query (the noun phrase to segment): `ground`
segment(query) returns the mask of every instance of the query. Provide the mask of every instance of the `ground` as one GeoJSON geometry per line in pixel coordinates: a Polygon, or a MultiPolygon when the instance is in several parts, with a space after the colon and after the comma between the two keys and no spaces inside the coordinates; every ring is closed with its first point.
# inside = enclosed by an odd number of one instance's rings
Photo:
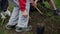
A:
{"type": "MultiPolygon", "coordinates": [[[[35,34],[36,30],[35,32],[36,26],[36,24],[39,23],[45,23],[45,30],[44,34],[60,34],[60,16],[54,16],[56,15],[48,16],[47,14],[42,16],[38,11],[32,11],[30,12],[30,16],[31,18],[29,23],[33,26],[33,28],[31,32],[24,33],[27,34],[35,34]],[[47,16],[46,17],[46,15],[47,15],[47,16]]],[[[7,30],[5,27],[5,26],[7,23],[9,19],[9,17],[7,17],[4,21],[4,23],[1,18],[0,20],[0,34],[23,34],[21,33],[16,33],[15,30],[7,30]]],[[[57,7],[58,8],[60,8],[60,2],[59,4],[60,0],[54,0],[57,7]]],[[[12,6],[10,6],[11,8],[12,8],[12,6]]],[[[51,11],[51,13],[52,13],[52,12],[51,11]]],[[[49,14],[49,13],[48,12],[48,14],[49,14]]],[[[11,9],[11,10],[12,10],[12,9],[11,9]]]]}

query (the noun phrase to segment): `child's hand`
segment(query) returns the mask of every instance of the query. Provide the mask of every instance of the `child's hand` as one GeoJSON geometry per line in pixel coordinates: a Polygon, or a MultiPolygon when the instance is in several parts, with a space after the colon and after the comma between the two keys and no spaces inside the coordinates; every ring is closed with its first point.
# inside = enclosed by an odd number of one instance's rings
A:
{"type": "Polygon", "coordinates": [[[37,4],[38,3],[34,2],[30,4],[33,6],[36,6],[37,4]]]}
{"type": "Polygon", "coordinates": [[[36,6],[38,1],[39,0],[34,0],[36,1],[31,1],[31,4],[32,6],[36,6]]]}
{"type": "Polygon", "coordinates": [[[35,0],[34,3],[36,6],[38,1],[38,0],[35,0]]]}
{"type": "Polygon", "coordinates": [[[29,16],[28,15],[26,9],[23,13],[22,11],[22,15],[25,17],[29,16]]]}

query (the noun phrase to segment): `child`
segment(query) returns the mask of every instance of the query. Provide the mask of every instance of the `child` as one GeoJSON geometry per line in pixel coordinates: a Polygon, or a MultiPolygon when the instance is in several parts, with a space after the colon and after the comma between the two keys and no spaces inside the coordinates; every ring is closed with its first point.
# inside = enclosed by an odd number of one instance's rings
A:
{"type": "Polygon", "coordinates": [[[6,27],[8,29],[12,29],[16,24],[16,32],[28,31],[29,29],[28,23],[29,19],[29,15],[30,5],[30,0],[9,0],[14,6],[14,10],[13,11],[10,19],[6,27]]]}
{"type": "MultiPolygon", "coordinates": [[[[46,1],[50,4],[55,12],[54,14],[59,15],[60,17],[60,10],[56,8],[56,7],[53,0],[37,0],[36,3],[39,1],[41,2],[46,1]]],[[[43,3],[43,5],[44,5],[44,4],[43,3]]]]}
{"type": "Polygon", "coordinates": [[[52,7],[55,12],[56,15],[59,16],[60,16],[60,9],[57,9],[55,5],[53,0],[50,0],[48,1],[49,3],[52,7]]]}
{"type": "Polygon", "coordinates": [[[1,15],[2,17],[0,18],[5,18],[5,15],[9,15],[10,17],[10,11],[8,9],[8,0],[1,0],[1,7],[0,5],[2,12],[1,10],[1,15]]]}

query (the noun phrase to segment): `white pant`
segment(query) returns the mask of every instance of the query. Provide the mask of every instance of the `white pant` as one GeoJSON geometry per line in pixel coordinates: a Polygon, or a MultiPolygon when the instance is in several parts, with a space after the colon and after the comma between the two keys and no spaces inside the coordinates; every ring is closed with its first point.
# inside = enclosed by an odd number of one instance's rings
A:
{"type": "Polygon", "coordinates": [[[30,6],[30,2],[27,0],[28,2],[26,4],[26,8],[28,15],[27,17],[22,16],[22,11],[18,8],[20,7],[14,7],[14,9],[12,13],[11,17],[7,25],[16,25],[16,23],[18,27],[27,27],[29,19],[29,12],[30,6]]]}

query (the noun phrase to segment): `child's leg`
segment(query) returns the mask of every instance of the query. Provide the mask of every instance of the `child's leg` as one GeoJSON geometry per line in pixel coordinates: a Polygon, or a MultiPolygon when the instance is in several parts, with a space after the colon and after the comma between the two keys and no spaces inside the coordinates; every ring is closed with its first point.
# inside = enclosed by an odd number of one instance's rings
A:
{"type": "Polygon", "coordinates": [[[50,5],[51,5],[54,10],[56,10],[57,9],[55,5],[53,0],[50,0],[48,1],[50,5]]]}
{"type": "Polygon", "coordinates": [[[2,0],[1,3],[1,11],[2,9],[1,14],[2,17],[0,18],[7,18],[5,17],[6,15],[10,16],[11,15],[9,10],[8,9],[8,3],[9,5],[8,0],[2,0]]]}
{"type": "Polygon", "coordinates": [[[18,21],[19,13],[19,8],[18,7],[14,7],[14,9],[10,19],[7,25],[16,25],[18,21]]]}
{"type": "Polygon", "coordinates": [[[28,15],[26,16],[28,17],[24,17],[22,14],[22,11],[19,12],[19,18],[18,23],[16,27],[16,32],[28,31],[30,31],[30,27],[28,27],[29,15],[30,3],[30,1],[29,0],[25,1],[27,2],[26,5],[26,10],[28,15]]]}
{"type": "Polygon", "coordinates": [[[26,8],[28,15],[27,17],[22,16],[22,11],[20,11],[19,16],[19,18],[17,26],[19,27],[23,27],[23,28],[28,26],[29,17],[29,13],[30,5],[30,1],[29,0],[25,1],[28,2],[26,4],[26,8]]]}
{"type": "Polygon", "coordinates": [[[6,12],[6,11],[8,7],[8,1],[6,0],[1,0],[0,8],[1,10],[1,18],[4,18],[2,19],[6,18],[4,13],[2,12],[6,12]]]}
{"type": "Polygon", "coordinates": [[[60,16],[60,13],[59,9],[57,9],[55,5],[53,0],[49,0],[49,3],[52,7],[54,11],[54,14],[58,16],[60,16]]]}
{"type": "Polygon", "coordinates": [[[7,11],[8,5],[8,0],[2,0],[2,2],[1,7],[4,12],[7,11]]]}

